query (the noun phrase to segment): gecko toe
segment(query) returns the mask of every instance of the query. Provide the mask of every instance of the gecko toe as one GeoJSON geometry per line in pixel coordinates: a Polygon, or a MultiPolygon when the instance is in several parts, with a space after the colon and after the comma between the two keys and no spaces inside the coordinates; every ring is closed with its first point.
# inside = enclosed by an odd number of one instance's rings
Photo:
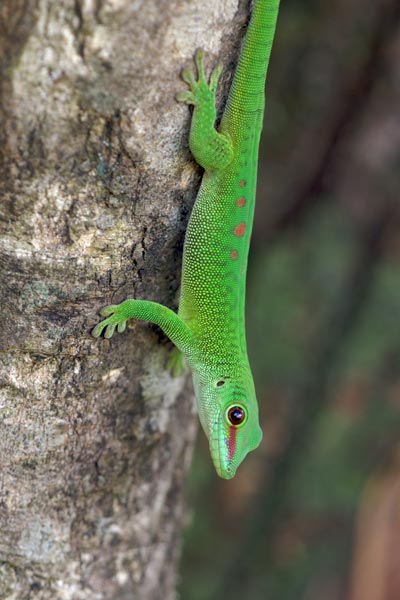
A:
{"type": "Polygon", "coordinates": [[[189,69],[184,69],[182,72],[182,79],[193,89],[196,85],[196,83],[193,71],[189,69]]]}
{"type": "Polygon", "coordinates": [[[110,339],[113,335],[116,325],[115,323],[111,323],[107,325],[104,336],[106,339],[110,339]]]}
{"type": "Polygon", "coordinates": [[[108,316],[115,312],[117,305],[108,305],[101,310],[100,313],[103,316],[108,316]]]}
{"type": "Polygon", "coordinates": [[[195,53],[195,62],[198,72],[199,83],[201,81],[205,82],[206,78],[205,79],[204,62],[204,53],[202,49],[198,48],[195,53]]]}
{"type": "Polygon", "coordinates": [[[117,329],[118,333],[123,333],[125,331],[126,327],[126,320],[124,320],[119,323],[118,322],[117,329]]]}
{"type": "Polygon", "coordinates": [[[102,323],[99,323],[93,328],[92,332],[92,336],[96,338],[100,337],[104,328],[103,324],[102,323]]]}
{"type": "Polygon", "coordinates": [[[188,91],[184,91],[177,94],[176,95],[176,100],[187,104],[195,104],[195,98],[192,92],[188,91]]]}

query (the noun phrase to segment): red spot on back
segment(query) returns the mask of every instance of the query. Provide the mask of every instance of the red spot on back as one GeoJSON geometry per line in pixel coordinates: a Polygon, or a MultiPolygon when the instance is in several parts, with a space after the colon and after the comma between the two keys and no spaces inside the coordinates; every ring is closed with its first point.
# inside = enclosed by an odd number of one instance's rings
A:
{"type": "Polygon", "coordinates": [[[229,437],[227,441],[228,453],[228,460],[231,461],[234,456],[236,449],[236,441],[237,431],[236,427],[230,427],[229,430],[229,437]]]}
{"type": "Polygon", "coordinates": [[[246,228],[246,224],[243,222],[241,223],[235,227],[234,232],[235,236],[240,237],[241,237],[244,235],[246,228]]]}
{"type": "Polygon", "coordinates": [[[243,207],[245,205],[246,201],[245,197],[241,196],[243,197],[238,198],[236,202],[236,205],[239,207],[243,207]]]}
{"type": "Polygon", "coordinates": [[[236,260],[238,257],[238,252],[236,250],[232,250],[230,254],[232,260],[236,260]]]}
{"type": "Polygon", "coordinates": [[[246,186],[246,181],[244,180],[240,180],[239,183],[239,187],[243,188],[244,187],[246,186]]]}

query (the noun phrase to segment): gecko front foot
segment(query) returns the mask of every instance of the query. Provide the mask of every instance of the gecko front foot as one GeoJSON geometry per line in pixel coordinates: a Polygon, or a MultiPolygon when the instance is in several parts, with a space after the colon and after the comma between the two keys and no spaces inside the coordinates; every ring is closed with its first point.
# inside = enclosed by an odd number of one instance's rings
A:
{"type": "Polygon", "coordinates": [[[104,337],[108,339],[111,338],[116,328],[119,333],[122,333],[126,327],[126,323],[129,318],[126,314],[125,306],[123,301],[120,305],[110,305],[102,309],[100,313],[103,316],[109,316],[93,328],[92,335],[99,338],[105,329],[104,337]]]}
{"type": "Polygon", "coordinates": [[[196,350],[196,341],[192,332],[183,320],[174,312],[170,309],[158,303],[144,300],[128,299],[117,305],[111,305],[104,308],[101,312],[102,316],[108,316],[93,329],[92,334],[95,337],[99,337],[105,330],[105,338],[111,338],[116,328],[118,332],[122,333],[125,329],[126,323],[129,319],[136,319],[149,322],[158,325],[177,347],[180,351],[192,353],[196,350]]]}
{"type": "Polygon", "coordinates": [[[187,372],[187,368],[184,356],[182,352],[175,347],[170,352],[167,361],[167,366],[166,364],[167,370],[171,372],[172,377],[178,377],[182,376],[187,372]]]}

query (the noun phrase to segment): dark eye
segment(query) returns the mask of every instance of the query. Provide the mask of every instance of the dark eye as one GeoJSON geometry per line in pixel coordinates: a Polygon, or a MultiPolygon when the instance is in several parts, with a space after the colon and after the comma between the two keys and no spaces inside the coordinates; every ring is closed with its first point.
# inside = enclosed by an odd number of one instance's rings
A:
{"type": "Polygon", "coordinates": [[[227,415],[228,419],[231,425],[237,426],[242,424],[244,421],[246,417],[246,413],[244,409],[240,406],[233,406],[228,410],[227,415]]]}
{"type": "Polygon", "coordinates": [[[219,380],[218,382],[217,380],[216,386],[219,387],[223,386],[225,383],[225,381],[223,380],[219,380]]]}

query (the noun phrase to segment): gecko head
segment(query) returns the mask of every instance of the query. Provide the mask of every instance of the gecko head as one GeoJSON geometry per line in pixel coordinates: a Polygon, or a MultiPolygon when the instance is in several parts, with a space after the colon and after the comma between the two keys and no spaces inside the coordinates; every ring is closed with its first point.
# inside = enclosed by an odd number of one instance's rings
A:
{"type": "Polygon", "coordinates": [[[258,407],[256,399],[253,380],[249,368],[242,374],[228,376],[217,372],[213,369],[204,372],[194,371],[193,378],[199,414],[200,421],[209,441],[211,456],[218,475],[223,478],[230,479],[234,477],[237,469],[248,453],[258,447],[262,438],[262,432],[259,424],[258,407]]]}

